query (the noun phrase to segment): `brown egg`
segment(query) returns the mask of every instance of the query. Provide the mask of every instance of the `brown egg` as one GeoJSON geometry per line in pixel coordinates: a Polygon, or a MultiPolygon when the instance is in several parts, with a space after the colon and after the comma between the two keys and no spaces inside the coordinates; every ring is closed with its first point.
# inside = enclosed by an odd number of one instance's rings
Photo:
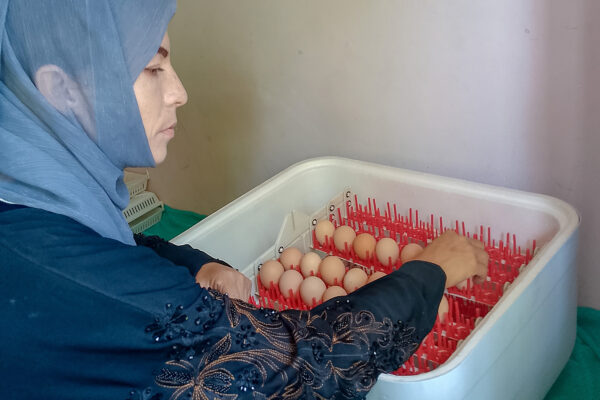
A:
{"type": "Polygon", "coordinates": [[[329,286],[323,294],[322,301],[324,302],[332,298],[340,296],[345,296],[348,294],[347,293],[342,287],[338,286],[329,286]]]}
{"type": "Polygon", "coordinates": [[[287,299],[296,295],[298,292],[300,285],[304,279],[301,273],[295,270],[291,269],[284,272],[281,276],[279,280],[279,288],[282,295],[287,299]],[[290,297],[290,290],[292,291],[292,295],[290,297]]]}
{"type": "Polygon", "coordinates": [[[312,307],[313,305],[313,298],[317,305],[322,298],[322,296],[326,289],[325,283],[319,278],[315,276],[310,276],[303,280],[300,286],[300,295],[303,301],[307,306],[312,307]]]}
{"type": "Polygon", "coordinates": [[[387,274],[381,271],[377,271],[373,273],[368,277],[367,283],[370,283],[378,279],[387,275],[387,274]]]}
{"type": "Polygon", "coordinates": [[[259,272],[262,285],[268,289],[271,287],[271,282],[276,285],[278,284],[280,278],[284,271],[284,267],[279,261],[275,260],[267,260],[260,268],[260,272],[259,272]]]}
{"type": "Polygon", "coordinates": [[[400,254],[400,256],[402,263],[404,263],[413,259],[419,255],[423,250],[423,248],[419,245],[415,243],[410,243],[406,245],[405,245],[402,250],[400,254]]]}
{"type": "Polygon", "coordinates": [[[315,227],[315,235],[318,241],[321,245],[325,245],[325,238],[329,236],[329,240],[332,240],[335,228],[334,224],[328,220],[320,220],[315,227]]]}
{"type": "Polygon", "coordinates": [[[378,261],[383,265],[388,266],[391,258],[391,264],[394,265],[399,257],[399,249],[398,245],[394,239],[388,238],[381,238],[377,243],[375,251],[378,261]]]}
{"type": "Polygon", "coordinates": [[[336,256],[329,256],[322,260],[320,265],[319,270],[321,277],[327,285],[342,285],[343,279],[345,272],[345,268],[344,264],[340,258],[336,256]]]}
{"type": "Polygon", "coordinates": [[[301,272],[304,277],[308,277],[312,275],[316,276],[318,272],[319,268],[319,264],[321,263],[321,258],[317,253],[313,252],[307,252],[302,258],[300,262],[300,266],[301,272]]]}
{"type": "Polygon", "coordinates": [[[300,261],[303,255],[301,251],[294,247],[289,247],[282,252],[280,256],[280,261],[286,271],[296,266],[300,266],[300,261]]]}
{"type": "Polygon", "coordinates": [[[357,256],[361,259],[366,261],[367,260],[374,255],[376,244],[376,240],[371,234],[367,233],[361,233],[354,239],[353,244],[354,251],[357,256]]]}
{"type": "Polygon", "coordinates": [[[356,236],[355,232],[352,228],[348,226],[343,225],[334,230],[333,237],[335,248],[341,252],[345,252],[346,244],[349,252],[352,248],[353,242],[356,236]]]}
{"type": "Polygon", "coordinates": [[[449,312],[449,303],[445,295],[444,295],[441,300],[438,309],[438,316],[440,320],[442,323],[446,321],[448,310],[449,312]]]}
{"type": "Polygon", "coordinates": [[[353,268],[348,271],[344,277],[343,284],[344,288],[348,294],[352,292],[366,284],[368,278],[366,273],[360,268],[353,268]]]}

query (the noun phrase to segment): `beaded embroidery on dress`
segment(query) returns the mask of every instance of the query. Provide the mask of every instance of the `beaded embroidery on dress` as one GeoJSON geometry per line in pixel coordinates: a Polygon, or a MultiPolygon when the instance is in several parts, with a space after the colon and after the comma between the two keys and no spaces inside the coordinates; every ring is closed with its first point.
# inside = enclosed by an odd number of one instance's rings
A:
{"type": "Polygon", "coordinates": [[[179,342],[173,345],[170,358],[155,376],[156,387],[134,392],[129,399],[144,400],[159,400],[159,390],[170,400],[192,399],[196,400],[221,399],[235,400],[244,398],[263,399],[362,399],[375,383],[379,373],[396,369],[414,352],[419,343],[415,328],[405,326],[400,322],[394,324],[388,317],[378,321],[370,311],[352,311],[349,300],[338,300],[318,312],[289,310],[283,312],[267,309],[258,309],[247,303],[233,299],[212,290],[209,295],[203,297],[203,306],[195,307],[199,315],[193,321],[178,308],[168,304],[165,313],[146,328],[156,342],[179,342]],[[228,325],[223,337],[215,337],[222,322],[228,325]]]}

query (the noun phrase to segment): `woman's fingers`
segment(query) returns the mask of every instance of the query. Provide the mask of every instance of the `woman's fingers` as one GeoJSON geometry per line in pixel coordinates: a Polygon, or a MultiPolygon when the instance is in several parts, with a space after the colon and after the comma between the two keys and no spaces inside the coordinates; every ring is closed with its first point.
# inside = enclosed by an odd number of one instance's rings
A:
{"type": "Polygon", "coordinates": [[[247,278],[244,275],[245,280],[242,282],[244,282],[243,287],[242,297],[240,297],[240,300],[247,301],[248,301],[251,295],[251,291],[252,285],[251,280],[247,278]]]}
{"type": "Polygon", "coordinates": [[[480,249],[484,249],[485,247],[484,243],[482,241],[475,239],[472,238],[468,238],[469,243],[475,247],[480,249]]]}
{"type": "Polygon", "coordinates": [[[484,269],[487,273],[487,269],[489,261],[489,257],[488,253],[484,250],[479,249],[475,251],[475,253],[479,269],[484,269]]]}
{"type": "Polygon", "coordinates": [[[473,251],[474,252],[477,264],[474,276],[474,282],[479,283],[483,282],[487,276],[489,259],[489,255],[485,250],[485,244],[480,240],[468,238],[468,243],[474,248],[473,251]]]}
{"type": "Polygon", "coordinates": [[[474,281],[476,284],[483,283],[487,277],[488,271],[489,257],[488,253],[484,250],[478,248],[475,252],[477,263],[476,271],[474,275],[474,281]]]}
{"type": "MultiPolygon", "coordinates": [[[[232,290],[229,291],[225,290],[223,291],[229,295],[229,297],[239,299],[244,301],[248,301],[251,293],[251,281],[246,277],[242,274],[236,271],[232,271],[236,273],[230,278],[236,282],[232,290]]],[[[232,286],[226,284],[223,286],[232,286]]]]}
{"type": "Polygon", "coordinates": [[[483,279],[487,276],[487,272],[488,256],[485,250],[484,243],[478,240],[459,235],[453,231],[447,231],[434,240],[417,258],[424,261],[428,261],[437,264],[444,270],[447,279],[446,282],[447,287],[453,286],[472,276],[476,276],[483,279]]]}
{"type": "Polygon", "coordinates": [[[215,262],[211,262],[202,266],[196,276],[196,282],[201,286],[206,288],[209,287],[222,293],[226,293],[229,297],[248,301],[251,291],[251,281],[243,274],[227,266],[215,262]]]}
{"type": "Polygon", "coordinates": [[[244,275],[238,271],[232,270],[229,278],[230,282],[227,282],[223,285],[227,288],[234,287],[234,289],[230,291],[224,290],[230,297],[238,299],[245,301],[248,301],[251,291],[251,281],[244,275]]]}

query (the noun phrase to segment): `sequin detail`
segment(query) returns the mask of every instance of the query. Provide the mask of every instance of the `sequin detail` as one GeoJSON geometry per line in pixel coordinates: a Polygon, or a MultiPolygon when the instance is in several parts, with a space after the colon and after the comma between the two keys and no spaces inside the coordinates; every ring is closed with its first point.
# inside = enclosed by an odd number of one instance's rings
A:
{"type": "Polygon", "coordinates": [[[339,301],[317,312],[289,310],[280,313],[274,310],[258,309],[251,305],[211,291],[209,296],[205,296],[192,319],[188,318],[178,307],[167,307],[167,313],[148,326],[147,331],[159,339],[158,343],[177,341],[172,357],[155,376],[156,385],[164,390],[169,400],[195,399],[206,400],[215,398],[233,400],[244,398],[263,399],[361,399],[375,383],[379,373],[397,369],[416,349],[420,341],[415,329],[400,322],[394,323],[388,318],[378,321],[370,311],[352,311],[350,302],[339,301]],[[217,340],[214,335],[222,332],[226,335],[217,340]],[[228,328],[218,329],[225,324],[228,328]]]}

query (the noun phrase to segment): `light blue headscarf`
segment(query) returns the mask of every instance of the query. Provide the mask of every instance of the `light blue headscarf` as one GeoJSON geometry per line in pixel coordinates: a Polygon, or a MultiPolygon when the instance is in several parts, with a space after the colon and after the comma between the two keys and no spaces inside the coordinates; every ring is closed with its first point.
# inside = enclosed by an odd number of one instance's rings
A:
{"type": "Polygon", "coordinates": [[[68,216],[91,228],[103,236],[134,245],[132,234],[122,214],[129,201],[128,191],[123,181],[123,168],[130,166],[155,166],[148,143],[133,90],[133,84],[145,66],[157,52],[169,22],[175,12],[176,0],[0,0],[0,199],[68,216]],[[76,83],[83,97],[85,107],[77,112],[53,107],[35,86],[35,77],[39,67],[50,64],[58,66],[76,83]]]}

